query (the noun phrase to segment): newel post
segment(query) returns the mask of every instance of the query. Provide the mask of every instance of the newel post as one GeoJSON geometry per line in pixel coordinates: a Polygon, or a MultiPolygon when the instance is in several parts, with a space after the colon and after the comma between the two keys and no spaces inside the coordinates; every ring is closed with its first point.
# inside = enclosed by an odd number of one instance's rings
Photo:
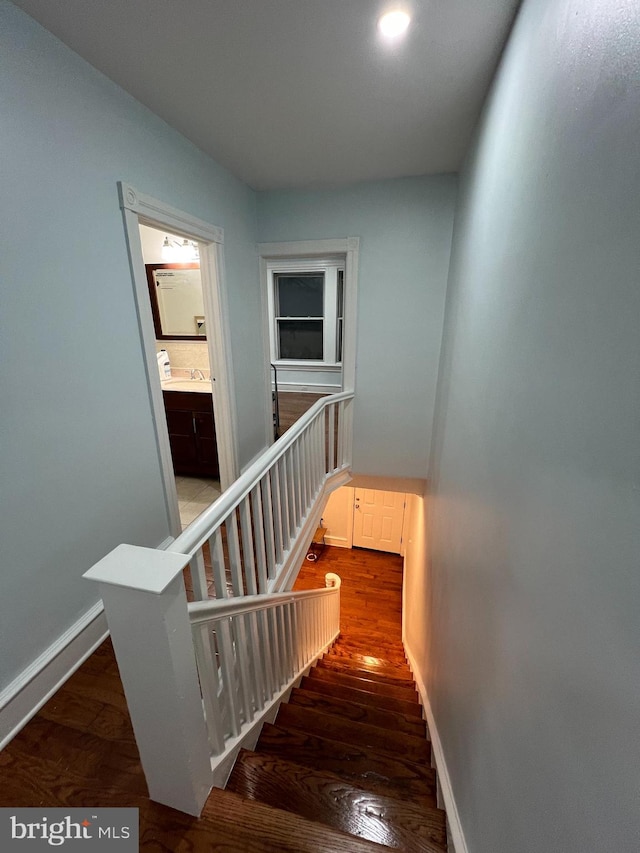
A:
{"type": "Polygon", "coordinates": [[[122,544],[85,573],[84,577],[98,582],[138,747],[151,799],[192,815],[199,816],[212,787],[210,751],[198,678],[182,571],[190,559],[182,554],[122,544]]]}

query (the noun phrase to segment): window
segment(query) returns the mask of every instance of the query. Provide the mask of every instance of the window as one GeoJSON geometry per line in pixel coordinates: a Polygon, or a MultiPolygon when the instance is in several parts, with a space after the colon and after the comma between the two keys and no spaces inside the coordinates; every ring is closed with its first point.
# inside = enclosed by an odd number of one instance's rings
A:
{"type": "Polygon", "coordinates": [[[268,261],[269,300],[272,361],[280,363],[321,364],[340,365],[342,355],[344,285],[344,260],[317,260],[268,261]]]}
{"type": "Polygon", "coordinates": [[[324,316],[324,273],[275,273],[273,278],[276,309],[276,332],[277,358],[289,360],[324,360],[323,332],[324,316]]]}

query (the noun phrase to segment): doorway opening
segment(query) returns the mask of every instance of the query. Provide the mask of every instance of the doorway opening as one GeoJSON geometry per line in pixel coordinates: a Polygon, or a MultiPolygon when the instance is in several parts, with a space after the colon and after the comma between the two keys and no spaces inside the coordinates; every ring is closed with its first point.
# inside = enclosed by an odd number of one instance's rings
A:
{"type": "Polygon", "coordinates": [[[170,530],[175,537],[237,477],[237,456],[234,400],[225,289],[223,277],[223,229],[212,226],[140,193],[128,185],[120,184],[119,188],[145,362],[170,530]]]}
{"type": "Polygon", "coordinates": [[[181,527],[185,528],[221,494],[220,475],[213,405],[211,364],[207,344],[207,327],[197,243],[141,223],[139,229],[155,332],[158,366],[169,439],[181,527]]]}

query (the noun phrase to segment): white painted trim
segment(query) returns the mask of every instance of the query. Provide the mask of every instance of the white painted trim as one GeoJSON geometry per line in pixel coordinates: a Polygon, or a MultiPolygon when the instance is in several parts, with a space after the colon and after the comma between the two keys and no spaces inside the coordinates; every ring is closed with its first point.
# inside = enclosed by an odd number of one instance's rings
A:
{"type": "MultiPolygon", "coordinates": [[[[267,399],[266,439],[269,445],[274,441],[271,413],[270,388],[271,389],[269,316],[268,303],[268,281],[267,260],[277,258],[314,258],[341,255],[346,257],[345,278],[343,332],[342,390],[354,393],[356,383],[357,307],[357,297],[359,266],[359,237],[268,243],[258,243],[257,248],[260,259],[260,279],[263,317],[262,330],[267,399]]],[[[352,445],[353,405],[345,407],[345,434],[348,438],[348,446],[344,448],[348,459],[352,459],[352,445]]]]}
{"type": "Polygon", "coordinates": [[[341,392],[340,386],[335,386],[324,384],[307,383],[303,384],[299,383],[283,383],[279,381],[278,386],[279,392],[284,393],[290,392],[315,394],[320,393],[332,394],[341,392]]]}
{"type": "Polygon", "coordinates": [[[108,636],[108,630],[102,602],[98,602],[72,625],[6,687],[0,693],[0,751],[16,735],[108,636]]]}
{"type": "Polygon", "coordinates": [[[156,342],[138,224],[142,223],[196,240],[199,244],[201,270],[206,318],[211,333],[206,338],[214,383],[213,400],[222,490],[226,489],[236,477],[238,455],[235,401],[224,271],[223,230],[142,193],[124,182],[118,182],[120,205],[122,210],[139,326],[145,360],[145,367],[154,421],[154,429],[161,467],[169,529],[175,537],[182,531],[161,386],[157,369],[156,342]]]}
{"type": "Polygon", "coordinates": [[[449,853],[469,853],[461,822],[453,789],[447,766],[443,748],[424,682],[411,651],[403,638],[405,653],[416,684],[422,705],[431,743],[433,759],[435,763],[439,789],[447,815],[448,845],[449,853]]]}
{"type": "Polygon", "coordinates": [[[349,482],[350,478],[350,470],[345,468],[331,475],[324,483],[321,491],[318,495],[312,510],[302,526],[295,534],[295,543],[279,571],[278,576],[269,584],[269,592],[287,591],[291,589],[303,564],[304,559],[316,530],[319,525],[328,497],[332,492],[349,482]]]}
{"type": "Polygon", "coordinates": [[[178,236],[195,238],[199,241],[221,243],[225,242],[223,229],[208,223],[154,198],[140,192],[126,182],[118,182],[119,194],[122,208],[133,212],[146,224],[156,228],[159,223],[164,228],[170,229],[178,236]]]}
{"type": "MultiPolygon", "coordinates": [[[[289,361],[275,360],[272,362],[280,373],[293,372],[323,372],[340,374],[342,368],[340,363],[321,362],[311,361],[307,362],[303,361],[289,361]]],[[[342,386],[337,386],[340,391],[342,386]]],[[[282,384],[279,379],[278,385],[282,384]]]]}
{"type": "Polygon", "coordinates": [[[353,546],[346,537],[333,537],[325,534],[325,544],[330,546],[349,549],[353,546]]]}

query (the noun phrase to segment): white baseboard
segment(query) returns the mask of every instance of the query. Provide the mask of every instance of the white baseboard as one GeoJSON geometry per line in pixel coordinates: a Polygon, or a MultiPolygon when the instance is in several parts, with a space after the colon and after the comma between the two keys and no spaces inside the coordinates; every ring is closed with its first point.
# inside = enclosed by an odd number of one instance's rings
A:
{"type": "Polygon", "coordinates": [[[103,605],[100,600],[53,643],[30,665],[4,689],[0,693],[0,750],[10,741],[107,637],[108,631],[103,605]]]}
{"type": "Polygon", "coordinates": [[[350,549],[352,546],[349,540],[344,537],[336,537],[328,535],[325,535],[325,544],[330,546],[343,548],[350,549]]]}
{"type": "Polygon", "coordinates": [[[438,778],[438,789],[443,801],[443,806],[447,814],[448,853],[469,853],[459,815],[442,745],[427,693],[426,687],[410,650],[405,641],[404,646],[408,662],[414,677],[424,711],[431,742],[432,751],[438,778]]]}
{"type": "Polygon", "coordinates": [[[336,394],[342,391],[341,385],[306,383],[283,382],[279,380],[278,385],[278,391],[285,393],[289,392],[318,394],[322,393],[331,394],[336,394]]]}

